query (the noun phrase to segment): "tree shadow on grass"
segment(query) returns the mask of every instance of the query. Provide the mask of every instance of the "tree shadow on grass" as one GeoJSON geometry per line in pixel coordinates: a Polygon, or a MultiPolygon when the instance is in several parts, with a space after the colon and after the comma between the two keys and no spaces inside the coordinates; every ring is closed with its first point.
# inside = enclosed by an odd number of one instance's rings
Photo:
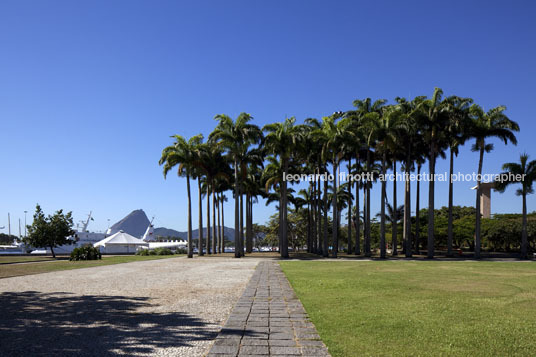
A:
{"type": "Polygon", "coordinates": [[[195,341],[215,338],[217,334],[213,329],[206,329],[207,324],[199,319],[184,313],[176,312],[167,313],[145,312],[139,310],[152,306],[146,297],[103,296],[78,296],[67,293],[43,293],[31,291],[21,293],[7,292],[0,294],[0,356],[17,356],[52,355],[59,356],[72,355],[111,356],[123,354],[129,355],[138,354],[153,355],[158,348],[189,346],[195,341]]]}

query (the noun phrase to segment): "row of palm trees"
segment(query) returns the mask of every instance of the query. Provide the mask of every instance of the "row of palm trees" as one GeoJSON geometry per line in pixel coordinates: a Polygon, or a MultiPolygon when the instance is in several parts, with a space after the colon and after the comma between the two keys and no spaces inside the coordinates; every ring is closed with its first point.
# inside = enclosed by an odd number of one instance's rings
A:
{"type": "MultiPolygon", "coordinates": [[[[485,111],[471,99],[452,95],[444,98],[442,89],[436,88],[431,97],[419,96],[410,100],[398,97],[389,105],[385,99],[373,101],[369,98],[353,101],[354,109],[344,112],[337,112],[321,119],[309,118],[302,124],[297,124],[295,118],[288,118],[281,122],[265,125],[262,129],[252,123],[252,117],[244,112],[234,120],[222,114],[215,117],[218,123],[206,142],[200,134],[187,140],[179,135],[174,136],[175,142],[164,149],[160,161],[164,168],[164,177],[173,167],[178,166],[178,174],[187,178],[189,256],[192,256],[190,178],[198,179],[199,197],[199,254],[203,254],[201,198],[203,194],[207,196],[207,254],[223,251],[224,236],[221,228],[216,232],[215,211],[222,220],[224,192],[232,189],[235,205],[235,256],[239,257],[252,249],[252,232],[253,204],[260,195],[268,202],[276,202],[279,215],[279,247],[282,258],[288,258],[288,211],[289,203],[306,210],[308,219],[307,248],[309,252],[336,257],[339,250],[339,230],[341,226],[341,210],[348,208],[348,253],[371,255],[371,189],[378,181],[379,174],[385,175],[389,169],[396,174],[398,163],[406,176],[415,171],[420,174],[422,166],[428,161],[429,181],[427,256],[432,259],[435,255],[434,242],[435,167],[438,158],[445,158],[449,154],[450,175],[454,169],[454,160],[461,146],[474,139],[473,150],[479,151],[478,174],[482,173],[484,154],[494,149],[490,139],[497,138],[506,144],[518,144],[514,132],[519,131],[519,125],[505,114],[506,107],[501,106],[485,111]],[[311,180],[298,198],[288,183],[285,174],[332,174],[335,180],[311,180]],[[339,183],[338,172],[345,163],[349,173],[366,175],[364,180],[339,183]],[[328,236],[328,216],[331,210],[331,240],[328,236]],[[210,231],[211,195],[212,199],[212,235],[210,231]],[[362,213],[360,198],[363,191],[362,213]]],[[[405,179],[404,186],[402,245],[404,254],[409,257],[419,249],[419,227],[416,227],[416,236],[412,238],[411,215],[412,195],[410,181],[405,179]]],[[[380,258],[386,258],[386,206],[388,201],[386,183],[384,178],[381,183],[380,242],[380,258]]],[[[447,255],[452,255],[453,232],[452,227],[453,187],[452,178],[449,183],[447,255]]],[[[480,259],[480,184],[478,179],[476,194],[475,257],[480,259]]],[[[398,255],[397,219],[391,222],[393,255],[398,255]]],[[[416,204],[416,224],[419,224],[420,181],[417,181],[416,204]]],[[[392,207],[397,208],[397,180],[393,184],[392,207]]],[[[522,239],[521,252],[526,257],[526,239],[522,239]]]]}

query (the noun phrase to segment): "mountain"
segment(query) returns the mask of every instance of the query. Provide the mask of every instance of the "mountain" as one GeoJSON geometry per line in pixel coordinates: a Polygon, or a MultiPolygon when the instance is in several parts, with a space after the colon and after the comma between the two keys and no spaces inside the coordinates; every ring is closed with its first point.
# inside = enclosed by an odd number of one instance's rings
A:
{"type": "Polygon", "coordinates": [[[125,217],[110,227],[108,234],[114,234],[122,230],[127,233],[135,237],[140,238],[143,236],[150,222],[145,213],[142,209],[138,209],[133,211],[125,217]]]}
{"type": "MultiPolygon", "coordinates": [[[[154,228],[154,235],[157,237],[162,237],[179,238],[185,240],[187,239],[187,232],[182,232],[166,228],[164,227],[154,228]]],[[[224,235],[228,240],[233,241],[234,239],[234,228],[224,227],[224,235]]],[[[199,236],[199,231],[200,230],[196,229],[192,231],[192,238],[196,240],[199,236]]],[[[203,232],[203,236],[206,240],[207,234],[207,230],[204,226],[203,232]]]]}
{"type": "MultiPolygon", "coordinates": [[[[133,211],[125,217],[110,227],[108,234],[113,234],[121,230],[135,237],[141,238],[150,224],[150,222],[145,213],[141,208],[133,211]]],[[[187,239],[187,232],[182,232],[162,227],[154,228],[154,237],[162,237],[179,238],[185,240],[187,239]]],[[[227,239],[233,241],[234,239],[234,228],[224,227],[224,234],[227,239]]],[[[199,237],[198,229],[192,230],[192,236],[195,240],[199,237]]],[[[205,226],[204,231],[204,238],[206,239],[207,235],[207,231],[205,226]]]]}

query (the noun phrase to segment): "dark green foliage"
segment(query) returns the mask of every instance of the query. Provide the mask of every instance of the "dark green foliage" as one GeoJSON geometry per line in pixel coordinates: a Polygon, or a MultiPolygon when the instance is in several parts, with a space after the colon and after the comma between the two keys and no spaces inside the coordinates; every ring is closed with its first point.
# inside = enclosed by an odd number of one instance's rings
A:
{"type": "Polygon", "coordinates": [[[100,253],[99,249],[89,245],[81,247],[79,247],[74,249],[71,253],[70,258],[69,260],[74,261],[97,260],[101,259],[102,257],[101,253],[100,253]]]}
{"type": "Polygon", "coordinates": [[[14,241],[18,240],[18,237],[14,235],[9,235],[4,233],[0,233],[0,244],[5,245],[9,245],[13,243],[14,241]]]}
{"type": "Polygon", "coordinates": [[[58,211],[53,215],[45,216],[39,205],[36,206],[36,211],[33,218],[33,222],[31,226],[27,226],[28,230],[28,235],[23,241],[28,245],[38,248],[50,248],[53,256],[55,258],[54,248],[62,245],[74,243],[67,237],[74,235],[74,230],[72,229],[73,221],[71,212],[64,214],[62,209],[58,211]]]}
{"type": "MultiPolygon", "coordinates": [[[[483,220],[482,231],[483,238],[488,242],[491,250],[498,251],[507,251],[518,250],[521,242],[522,226],[522,215],[518,214],[505,214],[503,215],[495,215],[493,219],[483,220]]],[[[532,251],[536,251],[536,214],[528,214],[527,221],[527,233],[529,248],[532,251]]]]}
{"type": "MultiPolygon", "coordinates": [[[[172,255],[174,254],[171,249],[167,248],[157,248],[152,250],[146,249],[142,249],[138,251],[137,251],[136,255],[144,256],[161,255],[172,255]]],[[[179,255],[180,254],[186,253],[186,250],[181,248],[178,252],[180,251],[179,255]]]]}

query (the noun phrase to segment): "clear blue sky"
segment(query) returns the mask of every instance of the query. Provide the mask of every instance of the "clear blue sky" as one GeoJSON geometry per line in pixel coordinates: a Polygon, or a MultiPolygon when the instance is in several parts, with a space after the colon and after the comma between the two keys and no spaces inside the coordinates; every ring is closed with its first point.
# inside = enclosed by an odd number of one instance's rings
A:
{"type": "MultiPolygon", "coordinates": [[[[93,230],[106,229],[108,219],[115,222],[134,209],[143,208],[149,216],[156,215],[156,225],[186,230],[185,181],[172,175],[165,181],[157,162],[163,147],[171,143],[170,134],[207,134],[214,128],[214,114],[225,113],[234,117],[242,111],[250,112],[259,126],[291,116],[319,118],[336,110],[348,110],[354,98],[388,98],[431,94],[435,85],[444,89],[445,93],[472,97],[485,108],[505,104],[509,115],[521,125],[518,147],[495,142],[495,150],[485,157],[484,172],[497,173],[502,163],[517,160],[520,152],[526,151],[536,160],[534,100],[536,96],[536,7],[533,1],[372,2],[284,1],[5,1],[0,2],[0,168],[0,226],[7,225],[7,211],[12,213],[12,228],[27,209],[30,217],[38,201],[48,213],[59,208],[73,211],[76,221],[92,210],[94,214],[93,230]]],[[[521,202],[512,189],[503,194],[493,193],[492,212],[520,212],[521,202]]],[[[456,169],[467,173],[476,170],[477,156],[467,146],[456,161],[456,169]]],[[[455,204],[474,205],[473,184],[463,183],[455,185],[455,204]]],[[[273,206],[256,205],[255,220],[262,222],[275,211],[273,206]]],[[[437,184],[436,206],[447,205],[447,184],[437,184]]],[[[233,208],[229,201],[226,212],[226,225],[233,225],[233,208]]],[[[373,211],[379,210],[379,192],[374,192],[373,211]]],[[[439,161],[438,173],[448,169],[446,161],[439,161]]],[[[536,209],[535,197],[528,198],[529,210],[536,209]]],[[[421,205],[425,206],[427,190],[424,186],[421,205]]]]}

